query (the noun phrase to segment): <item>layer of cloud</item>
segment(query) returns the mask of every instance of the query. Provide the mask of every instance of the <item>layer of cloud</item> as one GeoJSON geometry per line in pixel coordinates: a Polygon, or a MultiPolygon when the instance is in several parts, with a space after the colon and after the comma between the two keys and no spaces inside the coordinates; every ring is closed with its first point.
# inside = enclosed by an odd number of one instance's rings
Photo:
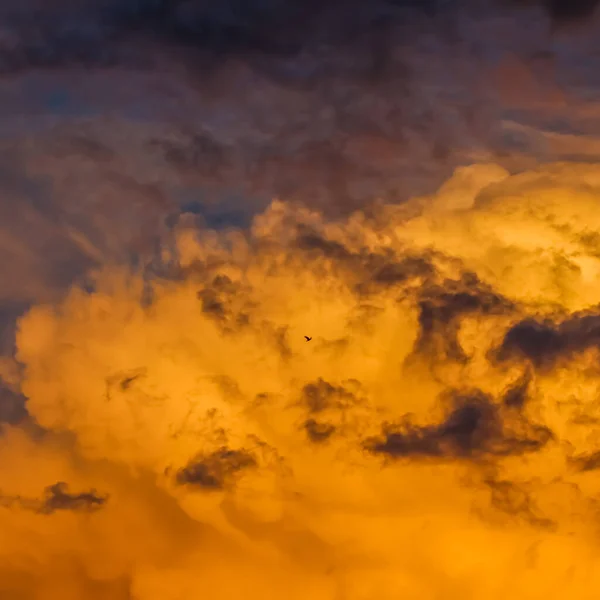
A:
{"type": "Polygon", "coordinates": [[[514,175],[493,164],[460,169],[436,194],[333,219],[291,202],[277,201],[255,218],[249,230],[212,231],[184,217],[162,244],[162,267],[151,271],[107,266],[95,272],[86,288],[74,287],[63,301],[34,306],[19,322],[16,365],[7,361],[5,380],[26,396],[30,420],[6,428],[0,443],[3,477],[0,499],[0,592],[18,598],[176,599],[199,593],[225,599],[247,596],[360,600],[370,598],[537,598],[564,593],[579,599],[593,598],[599,584],[594,566],[598,546],[596,469],[599,447],[593,428],[598,419],[598,285],[597,169],[591,165],[557,164],[514,175]]]}
{"type": "Polygon", "coordinates": [[[597,23],[591,15],[576,35],[550,35],[550,19],[541,4],[436,2],[434,11],[413,2],[300,3],[293,1],[250,3],[177,2],[28,1],[3,4],[0,43],[1,96],[0,139],[0,235],[6,257],[0,275],[13,283],[3,288],[1,302],[12,310],[36,300],[51,300],[95,263],[148,261],[163,227],[169,226],[182,207],[200,213],[210,226],[244,225],[274,197],[297,200],[333,215],[344,215],[376,199],[398,203],[416,194],[431,193],[458,165],[493,160],[513,173],[540,162],[566,158],[590,161],[598,159],[597,109],[590,90],[597,86],[597,23]]]}
{"type": "MultiPolygon", "coordinates": [[[[72,0],[25,0],[19,3],[9,2],[2,7],[3,27],[0,68],[6,73],[34,67],[53,68],[77,64],[94,67],[109,67],[128,62],[151,64],[153,57],[134,50],[129,42],[133,40],[155,48],[187,51],[178,58],[212,69],[216,57],[230,54],[290,56],[299,54],[307,48],[324,44],[344,47],[358,59],[355,67],[373,75],[385,71],[390,49],[390,35],[409,20],[411,24],[476,11],[500,11],[507,6],[499,2],[453,2],[401,0],[375,0],[367,4],[356,0],[347,1],[305,2],[298,0],[255,0],[251,2],[232,1],[225,4],[209,0],[92,0],[84,3],[72,0]]],[[[557,22],[589,17],[595,12],[596,0],[522,2],[517,0],[508,5],[527,7],[533,6],[557,22]]]]}
{"type": "Polygon", "coordinates": [[[8,320],[36,304],[19,323],[16,363],[12,326],[2,331],[0,420],[7,422],[0,443],[0,595],[21,600],[136,599],[275,597],[365,600],[372,598],[541,598],[562,593],[583,599],[596,596],[597,446],[598,236],[596,169],[588,164],[533,165],[563,157],[592,162],[598,158],[594,18],[573,37],[548,37],[550,23],[539,6],[438,6],[437,18],[393,2],[345,3],[343,14],[327,2],[313,11],[284,2],[226,13],[206,3],[83,3],[67,1],[3,5],[1,159],[2,312],[8,320]],[[498,163],[460,169],[435,194],[401,201],[432,190],[455,166],[478,160],[498,163]],[[242,225],[258,212],[250,231],[211,231],[200,226],[242,225]],[[62,290],[94,267],[91,276],[62,301],[62,290]],[[176,220],[181,208],[198,214],[176,220]]]}

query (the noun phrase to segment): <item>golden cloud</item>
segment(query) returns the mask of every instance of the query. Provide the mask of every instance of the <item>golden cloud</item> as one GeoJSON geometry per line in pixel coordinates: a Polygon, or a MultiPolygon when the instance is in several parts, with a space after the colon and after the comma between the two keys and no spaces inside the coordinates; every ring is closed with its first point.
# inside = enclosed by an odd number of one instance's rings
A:
{"type": "Polygon", "coordinates": [[[18,599],[59,599],[307,598],[339,600],[468,598],[483,599],[593,598],[600,585],[596,568],[600,445],[594,426],[600,420],[598,350],[600,343],[600,177],[595,166],[560,163],[513,176],[494,164],[462,168],[434,195],[397,206],[383,205],[334,222],[300,206],[277,201],[245,231],[205,231],[182,219],[172,244],[165,243],[163,277],[108,267],[95,274],[93,290],[73,288],[61,304],[34,307],[19,323],[17,359],[23,371],[8,361],[13,386],[17,377],[35,425],[6,427],[0,446],[3,474],[0,490],[0,596],[18,599]]]}

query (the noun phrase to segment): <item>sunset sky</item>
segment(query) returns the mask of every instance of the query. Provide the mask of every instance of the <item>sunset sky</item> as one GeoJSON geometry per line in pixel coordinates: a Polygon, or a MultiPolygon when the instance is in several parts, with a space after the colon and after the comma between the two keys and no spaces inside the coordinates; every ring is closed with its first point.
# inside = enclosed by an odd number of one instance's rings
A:
{"type": "Polygon", "coordinates": [[[583,600],[597,600],[600,590],[600,20],[592,2],[328,0],[5,0],[0,15],[0,600],[583,600]]]}

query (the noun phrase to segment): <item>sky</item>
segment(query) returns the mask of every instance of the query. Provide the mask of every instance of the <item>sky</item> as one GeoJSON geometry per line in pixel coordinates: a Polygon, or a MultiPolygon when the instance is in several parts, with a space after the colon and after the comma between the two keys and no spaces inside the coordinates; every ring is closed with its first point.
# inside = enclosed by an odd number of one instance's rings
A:
{"type": "Polygon", "coordinates": [[[393,600],[598,598],[600,420],[600,17],[593,2],[457,0],[404,1],[194,0],[10,0],[0,6],[0,598],[10,600],[129,600],[238,599],[393,600]]]}

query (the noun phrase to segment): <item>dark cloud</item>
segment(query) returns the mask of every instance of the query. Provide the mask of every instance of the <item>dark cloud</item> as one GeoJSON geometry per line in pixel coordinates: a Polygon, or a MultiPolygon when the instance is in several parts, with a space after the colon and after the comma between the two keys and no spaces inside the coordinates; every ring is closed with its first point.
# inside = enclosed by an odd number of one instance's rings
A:
{"type": "Polygon", "coordinates": [[[201,303],[202,309],[203,312],[212,316],[221,321],[225,319],[226,315],[225,305],[220,301],[217,291],[210,289],[205,289],[198,292],[197,296],[201,303]]]}
{"type": "Polygon", "coordinates": [[[416,353],[432,357],[462,361],[467,358],[457,339],[461,318],[470,315],[481,315],[488,316],[509,313],[513,307],[512,303],[479,280],[475,274],[466,273],[458,280],[447,280],[439,285],[424,286],[419,299],[419,314],[420,332],[415,348],[416,353]]]}
{"type": "Polygon", "coordinates": [[[379,284],[387,286],[405,282],[412,279],[429,277],[433,275],[435,271],[432,265],[426,258],[415,256],[414,257],[408,256],[397,262],[384,262],[380,259],[375,259],[375,262],[382,262],[373,271],[373,282],[379,284]]]}
{"type": "MultiPolygon", "coordinates": [[[[323,443],[336,433],[340,426],[344,425],[346,412],[362,402],[355,392],[341,385],[336,385],[320,378],[315,381],[309,383],[304,386],[301,393],[300,406],[306,412],[307,418],[303,421],[302,426],[309,440],[314,443],[323,443]]],[[[351,380],[350,384],[359,387],[359,382],[351,380]]]]}
{"type": "Polygon", "coordinates": [[[585,455],[579,456],[573,459],[571,463],[578,471],[583,472],[595,471],[600,469],[600,451],[585,455]]]}
{"type": "Polygon", "coordinates": [[[71,135],[58,136],[51,140],[51,150],[55,156],[60,158],[81,157],[85,158],[93,162],[105,163],[109,163],[115,159],[116,153],[105,144],[81,133],[71,135]]]}
{"type": "Polygon", "coordinates": [[[315,255],[320,256],[340,262],[349,261],[357,257],[341,243],[333,240],[329,240],[320,235],[316,232],[308,230],[304,226],[299,226],[299,234],[296,242],[299,249],[304,250],[315,255]]]}
{"type": "Polygon", "coordinates": [[[542,369],[552,367],[558,360],[572,358],[574,354],[600,345],[600,314],[587,312],[572,315],[562,321],[558,321],[527,319],[516,324],[508,330],[500,346],[493,354],[497,360],[524,359],[529,361],[536,367],[542,369]]]}
{"type": "Polygon", "coordinates": [[[557,359],[567,348],[567,339],[550,323],[541,323],[530,318],[513,326],[506,334],[497,354],[498,360],[505,360],[512,357],[524,357],[529,359],[537,366],[541,366],[557,359]]]}
{"type": "Polygon", "coordinates": [[[362,282],[357,285],[357,290],[362,294],[372,289],[377,290],[398,286],[415,281],[426,282],[434,277],[435,269],[426,257],[412,256],[396,257],[390,252],[382,253],[363,253],[361,257],[365,276],[362,282]]]}
{"type": "MultiPolygon", "coordinates": [[[[206,280],[202,288],[196,293],[202,312],[217,324],[223,334],[234,335],[252,323],[251,315],[252,301],[247,298],[251,295],[251,290],[242,283],[232,281],[228,276],[221,274],[213,276],[211,272],[214,265],[196,264],[190,269],[185,269],[187,274],[193,273],[200,279],[206,280]]],[[[286,360],[290,358],[292,354],[289,343],[287,327],[274,325],[268,321],[264,320],[254,324],[262,329],[266,340],[277,349],[282,359],[286,360]]]]}
{"type": "Polygon", "coordinates": [[[399,256],[389,249],[373,252],[365,248],[354,252],[338,241],[328,239],[318,233],[303,226],[299,226],[295,246],[303,251],[308,259],[317,261],[323,258],[333,261],[334,267],[343,271],[351,287],[361,295],[380,292],[382,288],[401,288],[407,284],[420,283],[418,302],[420,331],[413,358],[417,356],[426,356],[433,359],[463,361],[467,359],[458,341],[458,335],[461,319],[470,315],[490,316],[508,314],[515,309],[514,304],[479,279],[476,274],[468,272],[462,274],[459,279],[441,279],[434,264],[435,260],[447,260],[442,256],[435,256],[431,254],[399,256]]]}
{"type": "Polygon", "coordinates": [[[94,490],[76,494],[68,492],[68,485],[63,482],[59,482],[46,489],[46,492],[40,512],[47,514],[51,514],[58,511],[90,511],[100,509],[107,501],[109,497],[100,495],[94,490]]]}
{"type": "MultiPolygon", "coordinates": [[[[400,31],[408,31],[415,20],[439,18],[446,23],[449,14],[470,10],[470,3],[446,2],[438,0],[373,0],[369,3],[358,0],[249,0],[90,0],[84,3],[71,0],[4,2],[0,15],[8,32],[0,46],[0,71],[7,73],[29,68],[51,68],[68,65],[109,67],[129,61],[138,65],[151,62],[144,47],[151,42],[153,46],[183,50],[180,54],[190,64],[210,67],[215,56],[234,55],[248,59],[253,55],[288,57],[298,54],[308,46],[332,45],[356,56],[357,60],[348,62],[350,70],[363,71],[366,78],[384,76],[390,59],[390,44],[400,31]],[[139,47],[132,53],[131,42],[139,47]]],[[[596,0],[542,0],[536,3],[542,6],[556,22],[590,15],[597,4],[596,0]]],[[[489,7],[507,5],[504,1],[490,0],[489,7]]],[[[278,71],[265,62],[264,67],[274,73],[278,71]]],[[[280,77],[286,77],[285,70],[279,70],[280,77]]],[[[324,62],[320,70],[328,69],[324,62]]],[[[314,76],[314,71],[303,78],[314,76]]]]}
{"type": "Polygon", "coordinates": [[[120,385],[120,390],[125,391],[129,390],[133,383],[141,377],[144,375],[140,374],[135,374],[126,377],[122,379],[119,385],[120,385]]]}
{"type": "Polygon", "coordinates": [[[389,28],[384,25],[386,19],[393,19],[400,23],[410,13],[421,13],[434,7],[435,1],[416,2],[376,0],[368,5],[358,0],[317,2],[310,0],[233,0],[226,2],[218,0],[91,0],[85,3],[61,0],[43,3],[38,0],[6,3],[0,13],[9,34],[0,46],[0,71],[13,72],[27,68],[52,68],[65,65],[112,66],[128,61],[148,63],[141,49],[146,43],[185,51],[187,61],[193,61],[198,66],[210,66],[209,56],[262,54],[288,57],[299,52],[309,43],[328,42],[352,48],[351,42],[361,45],[370,55],[367,64],[376,69],[385,61],[386,52],[380,41],[373,39],[373,32],[385,37],[389,28]],[[139,52],[132,54],[123,48],[131,41],[141,44],[139,52]]]}
{"type": "Polygon", "coordinates": [[[556,526],[552,520],[544,516],[539,509],[526,485],[516,483],[508,480],[489,478],[484,482],[490,492],[490,500],[492,507],[500,512],[513,518],[519,518],[535,527],[543,529],[552,529],[556,526]]]}
{"type": "Polygon", "coordinates": [[[193,171],[196,177],[201,177],[205,180],[216,179],[222,170],[230,165],[232,149],[215,139],[210,133],[198,131],[177,142],[162,140],[152,140],[149,145],[153,148],[158,148],[163,154],[166,162],[184,176],[193,171]]]}
{"type": "Polygon", "coordinates": [[[505,410],[487,395],[477,390],[470,393],[460,393],[454,392],[449,395],[450,409],[445,419],[437,425],[420,426],[413,424],[409,415],[401,423],[384,426],[383,437],[367,440],[365,446],[370,452],[394,458],[419,458],[483,460],[514,455],[519,455],[537,451],[550,441],[553,436],[551,431],[545,427],[528,422],[519,412],[505,410]]]}
{"type": "Polygon", "coordinates": [[[586,472],[595,471],[600,469],[600,451],[596,451],[588,454],[579,455],[571,458],[569,462],[574,469],[579,472],[586,472]]]}
{"type": "Polygon", "coordinates": [[[344,270],[357,291],[362,294],[368,294],[373,291],[378,292],[381,288],[398,286],[418,279],[427,280],[433,277],[435,270],[428,257],[414,255],[398,256],[390,249],[374,252],[364,248],[357,251],[352,251],[343,244],[337,241],[327,239],[318,233],[303,226],[298,226],[298,236],[295,241],[296,247],[305,252],[307,257],[313,260],[323,258],[334,261],[336,267],[344,270]]]}
{"type": "Polygon", "coordinates": [[[554,24],[567,24],[590,17],[598,7],[598,0],[508,0],[507,4],[517,6],[528,7],[534,5],[539,5],[544,9],[554,24]]]}
{"type": "Polygon", "coordinates": [[[135,384],[139,380],[145,377],[147,373],[145,368],[139,368],[117,373],[111,376],[106,378],[105,383],[106,387],[105,394],[106,401],[112,401],[114,393],[127,393],[135,384]]]}
{"type": "Polygon", "coordinates": [[[528,397],[529,388],[532,378],[531,372],[528,369],[518,380],[507,389],[502,398],[503,403],[506,407],[514,409],[522,409],[527,401],[528,397]]]}
{"type": "Polygon", "coordinates": [[[21,394],[0,383],[0,425],[3,423],[16,424],[22,421],[27,416],[26,405],[26,398],[21,394]]]}
{"type": "Polygon", "coordinates": [[[63,482],[57,482],[57,483],[47,487],[42,499],[24,498],[17,496],[0,496],[0,505],[7,507],[16,507],[46,515],[50,515],[60,511],[91,512],[98,510],[104,506],[108,501],[108,495],[100,495],[93,489],[87,492],[75,493],[71,493],[67,484],[63,482]]]}
{"type": "Polygon", "coordinates": [[[315,443],[321,443],[327,440],[335,433],[336,429],[335,425],[329,423],[318,421],[312,418],[309,418],[304,423],[304,428],[309,439],[315,443]]]}
{"type": "Polygon", "coordinates": [[[332,384],[320,378],[318,380],[305,385],[302,391],[302,403],[311,415],[317,414],[332,409],[341,410],[348,407],[357,402],[356,396],[342,386],[332,384]]]}
{"type": "Polygon", "coordinates": [[[576,20],[584,19],[591,16],[596,10],[598,6],[598,0],[543,0],[543,4],[551,17],[556,22],[568,22],[576,20]]]}
{"type": "MultiPolygon", "coordinates": [[[[229,277],[221,274],[211,277],[210,269],[203,265],[195,265],[194,270],[201,277],[207,277],[208,281],[204,285],[197,293],[202,312],[219,324],[224,332],[232,333],[249,324],[250,320],[247,302],[238,302],[239,298],[244,296],[241,284],[232,281],[229,277]]],[[[285,340],[281,339],[281,332],[275,332],[276,343],[280,344],[285,340]]]]}
{"type": "Polygon", "coordinates": [[[207,455],[201,455],[185,467],[177,472],[176,477],[177,484],[195,486],[207,490],[220,490],[224,488],[243,470],[257,466],[257,462],[253,455],[244,449],[234,450],[224,447],[207,455]]]}

